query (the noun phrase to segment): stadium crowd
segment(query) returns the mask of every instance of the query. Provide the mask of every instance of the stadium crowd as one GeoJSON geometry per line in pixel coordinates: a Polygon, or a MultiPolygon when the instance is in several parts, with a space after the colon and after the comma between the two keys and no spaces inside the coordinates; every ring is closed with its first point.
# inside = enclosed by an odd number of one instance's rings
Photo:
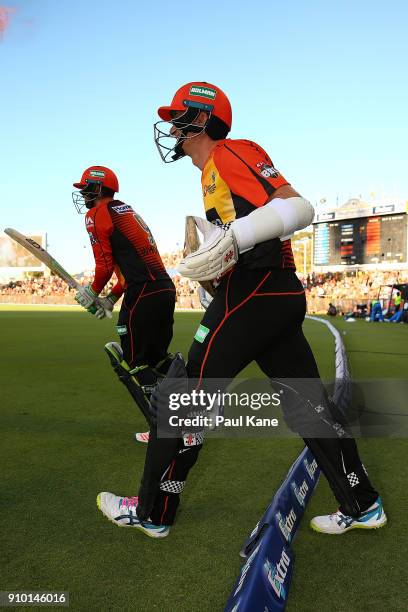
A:
{"type": "MultiPolygon", "coordinates": [[[[382,308],[387,307],[390,299],[395,297],[396,289],[390,294],[390,285],[408,282],[408,270],[392,271],[359,271],[319,274],[312,273],[305,276],[299,274],[306,292],[308,303],[308,312],[313,313],[327,312],[329,305],[334,305],[339,314],[346,314],[355,311],[363,305],[369,310],[372,300],[379,298],[382,308]]],[[[0,286],[0,302],[74,304],[74,292],[59,278],[55,276],[43,276],[36,272],[36,275],[20,280],[12,280],[0,286]]],[[[176,287],[177,301],[177,308],[195,309],[200,307],[197,291],[197,283],[182,277],[177,273],[177,266],[183,255],[182,249],[174,252],[162,254],[162,259],[176,287]]],[[[77,280],[82,284],[88,284],[92,279],[93,271],[87,271],[77,276],[77,280]]],[[[113,279],[108,288],[114,285],[113,279]]]]}

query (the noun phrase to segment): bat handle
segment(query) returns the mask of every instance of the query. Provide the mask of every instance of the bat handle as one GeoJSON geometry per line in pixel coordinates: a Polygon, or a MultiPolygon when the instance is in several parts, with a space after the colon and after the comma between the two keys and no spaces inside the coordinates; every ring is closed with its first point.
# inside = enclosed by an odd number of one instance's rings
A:
{"type": "Polygon", "coordinates": [[[104,307],[104,306],[103,302],[104,298],[100,299],[101,298],[97,299],[97,303],[89,309],[90,314],[95,314],[96,310],[101,307],[104,308],[106,317],[110,319],[112,319],[112,311],[104,307]]]}
{"type": "MultiPolygon", "coordinates": [[[[98,308],[95,306],[91,306],[87,311],[94,315],[98,308]]],[[[108,310],[105,310],[105,313],[107,318],[112,319],[112,312],[108,310]]]]}

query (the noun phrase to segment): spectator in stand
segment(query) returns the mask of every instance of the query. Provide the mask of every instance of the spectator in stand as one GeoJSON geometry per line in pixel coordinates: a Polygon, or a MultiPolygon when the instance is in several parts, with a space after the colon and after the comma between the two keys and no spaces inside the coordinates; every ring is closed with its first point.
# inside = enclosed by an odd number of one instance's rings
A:
{"type": "Polygon", "coordinates": [[[337,314],[337,308],[331,303],[330,302],[329,307],[327,313],[330,316],[336,316],[337,314]]]}

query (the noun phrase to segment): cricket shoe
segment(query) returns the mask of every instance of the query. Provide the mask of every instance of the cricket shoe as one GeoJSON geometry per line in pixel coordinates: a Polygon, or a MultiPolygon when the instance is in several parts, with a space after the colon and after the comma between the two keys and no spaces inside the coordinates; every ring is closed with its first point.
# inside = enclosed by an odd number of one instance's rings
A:
{"type": "Polygon", "coordinates": [[[334,514],[314,517],[310,523],[311,528],[316,531],[321,533],[336,534],[342,534],[352,529],[360,528],[361,529],[375,529],[384,526],[387,522],[387,518],[383,509],[381,497],[378,497],[375,503],[365,511],[357,518],[345,515],[339,509],[334,514]]]}
{"type": "Polygon", "coordinates": [[[147,432],[143,432],[137,433],[134,434],[134,437],[137,442],[146,443],[150,442],[149,441],[150,432],[148,430],[147,432]]]}
{"type": "Polygon", "coordinates": [[[118,496],[108,492],[100,492],[97,497],[97,506],[108,519],[120,527],[133,527],[140,530],[151,538],[163,538],[167,536],[170,530],[170,526],[160,525],[155,525],[149,521],[141,521],[137,516],[136,512],[138,501],[138,497],[132,497],[118,496]]]}

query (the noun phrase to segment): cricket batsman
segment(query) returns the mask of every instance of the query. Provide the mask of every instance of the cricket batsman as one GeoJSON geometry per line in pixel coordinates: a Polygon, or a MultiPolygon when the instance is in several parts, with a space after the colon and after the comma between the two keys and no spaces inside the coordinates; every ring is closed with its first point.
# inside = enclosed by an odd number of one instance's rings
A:
{"type": "MultiPolygon", "coordinates": [[[[335,513],[316,517],[311,522],[311,528],[323,533],[342,534],[356,527],[371,529],[387,523],[380,496],[371,483],[360,459],[355,441],[341,421],[342,416],[328,397],[321,381],[314,356],[302,330],[306,309],[305,292],[295,273],[295,265],[289,236],[313,222],[314,210],[310,203],[296,191],[275,167],[269,155],[254,141],[227,139],[232,123],[231,104],[220,87],[204,82],[191,82],[177,90],[170,105],[158,108],[160,120],[155,125],[155,141],[164,162],[173,162],[188,156],[200,172],[206,220],[214,225],[199,249],[184,258],[178,270],[189,279],[213,282],[215,295],[204,315],[190,348],[187,363],[179,356],[172,362],[167,377],[152,394],[152,408],[159,418],[166,412],[169,394],[188,388],[191,379],[203,385],[212,378],[231,380],[254,360],[269,379],[290,382],[287,386],[289,402],[281,402],[285,420],[292,430],[299,434],[311,450],[327,479],[340,508],[335,513]]],[[[98,506],[108,518],[119,525],[134,527],[153,537],[165,537],[174,522],[181,492],[202,447],[202,435],[197,433],[172,439],[158,436],[152,427],[146,457],[144,472],[138,496],[127,498],[105,492],[98,495],[98,506]]]]}
{"type": "MultiPolygon", "coordinates": [[[[118,280],[103,303],[106,308],[99,307],[94,314],[99,319],[106,317],[106,310],[113,310],[114,305],[123,294],[123,300],[119,315],[117,329],[121,343],[110,342],[105,345],[105,350],[118,377],[124,383],[150,425],[149,400],[150,394],[158,379],[165,375],[172,359],[168,349],[172,336],[175,301],[175,288],[165,269],[152,234],[143,220],[131,206],[113,198],[119,190],[118,178],[111,169],[101,166],[91,166],[84,171],[80,181],[74,184],[73,201],[78,212],[82,213],[86,209],[85,224],[91,243],[95,260],[95,270],[93,282],[79,290],[74,298],[86,309],[92,308],[95,300],[115,272],[118,280]]],[[[148,442],[148,432],[135,434],[137,441],[148,442]]]]}

